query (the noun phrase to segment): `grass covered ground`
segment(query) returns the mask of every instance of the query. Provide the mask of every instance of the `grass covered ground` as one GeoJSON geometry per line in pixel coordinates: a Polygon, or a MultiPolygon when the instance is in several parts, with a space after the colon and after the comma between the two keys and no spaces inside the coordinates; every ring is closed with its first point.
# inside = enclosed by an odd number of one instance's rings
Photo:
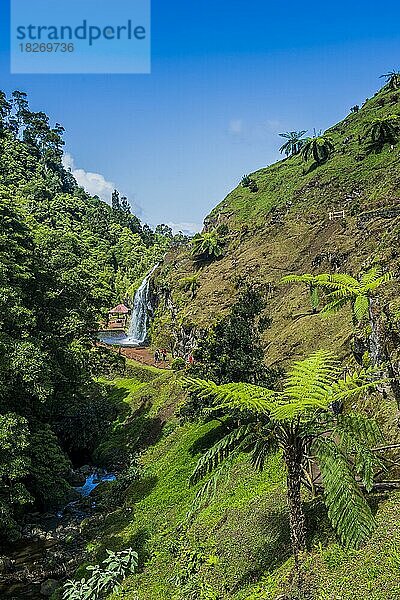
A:
{"type": "MultiPolygon", "coordinates": [[[[282,367],[319,349],[330,349],[346,360],[351,356],[352,322],[347,308],[329,321],[311,313],[307,288],[298,285],[280,286],[279,279],[289,273],[347,272],[354,275],[374,264],[399,273],[400,210],[399,147],[385,146],[380,153],[367,152],[366,132],[371,121],[400,111],[400,95],[385,88],[356,112],[327,132],[336,146],[333,156],[317,169],[297,156],[252,174],[259,188],[256,193],[239,186],[209,215],[208,227],[226,222],[230,233],[223,258],[198,267],[186,250],[169,255],[160,271],[155,286],[162,300],[152,328],[154,344],[164,346],[171,337],[192,341],[229,311],[236,294],[235,282],[240,278],[263,285],[269,290],[265,316],[271,321],[263,336],[266,365],[282,367]],[[182,290],[181,280],[196,273],[199,285],[194,294],[182,290]],[[330,221],[328,211],[344,209],[346,217],[330,221]]],[[[124,377],[109,382],[110,401],[120,404],[120,416],[97,451],[103,462],[127,459],[131,453],[140,453],[141,477],[130,485],[118,506],[112,509],[102,523],[87,532],[94,559],[103,556],[105,548],[120,549],[132,546],[140,553],[140,570],[126,581],[121,598],[145,600],[290,600],[292,564],[285,493],[285,475],[279,454],[271,455],[262,474],[254,473],[244,458],[234,464],[229,477],[220,482],[213,500],[192,513],[193,503],[198,487],[189,487],[189,478],[197,459],[221,434],[221,422],[181,423],[176,415],[185,398],[176,373],[159,371],[130,363],[124,377]]],[[[360,551],[349,551],[338,546],[320,503],[306,497],[309,553],[303,558],[309,595],[300,600],[397,600],[400,596],[400,493],[370,496],[379,525],[370,541],[360,551]]],[[[389,402],[380,401],[379,405],[364,407],[381,422],[388,439],[397,439],[397,411],[389,402]]],[[[399,294],[398,282],[385,287],[381,300],[392,316],[399,294]]]]}
{"type": "Polygon", "coordinates": [[[305,164],[301,156],[293,156],[249,175],[258,184],[258,192],[253,192],[239,185],[213,210],[210,216],[211,221],[220,214],[219,221],[228,219],[230,227],[251,226],[262,226],[269,212],[284,207],[301,213],[304,209],[318,208],[329,206],[333,209],[349,208],[350,199],[352,213],[370,209],[376,202],[393,199],[399,193],[400,185],[397,175],[397,167],[399,156],[399,147],[391,148],[388,143],[380,152],[370,151],[368,131],[372,122],[399,113],[400,103],[400,95],[386,86],[372,98],[367,100],[358,112],[349,114],[339,123],[324,132],[334,144],[334,152],[326,163],[317,167],[311,160],[305,164]]]}
{"type": "MultiPolygon", "coordinates": [[[[315,168],[311,160],[306,164],[300,156],[288,158],[250,175],[259,185],[256,193],[239,185],[212,212],[206,220],[208,229],[224,224],[229,228],[223,258],[197,265],[187,251],[173,254],[164,263],[156,282],[161,297],[167,288],[166,302],[161,304],[153,325],[154,343],[165,344],[166,338],[184,334],[186,338],[199,336],[229,311],[237,293],[236,282],[241,279],[268,287],[268,302],[265,314],[271,321],[263,336],[266,365],[286,367],[293,359],[301,358],[318,349],[328,347],[342,357],[350,354],[349,340],[352,327],[349,311],[344,310],[335,318],[327,320],[311,314],[308,291],[304,285],[279,285],[280,278],[288,274],[343,272],[355,275],[377,263],[385,270],[400,271],[400,258],[398,250],[400,225],[400,180],[398,174],[400,146],[385,144],[380,152],[368,151],[368,128],[372,122],[400,112],[400,95],[385,88],[364,104],[358,113],[352,113],[326,133],[334,142],[334,152],[327,162],[315,168]],[[198,286],[192,298],[191,292],[184,292],[180,281],[195,274],[198,286]],[[328,219],[332,210],[344,210],[344,218],[328,219]]],[[[398,283],[384,289],[383,305],[397,299],[399,294],[398,283]]]]}
{"type": "MultiPolygon", "coordinates": [[[[253,600],[276,599],[291,589],[290,576],[292,565],[285,495],[285,476],[279,454],[270,457],[262,474],[255,474],[244,458],[234,465],[229,477],[220,482],[214,499],[192,514],[193,501],[198,487],[190,487],[188,481],[197,459],[221,433],[221,424],[217,422],[180,424],[175,413],[185,398],[179,383],[180,375],[129,363],[126,377],[109,381],[110,398],[122,400],[120,417],[101,446],[122,453],[127,450],[141,452],[141,478],[130,485],[118,507],[113,507],[103,520],[86,530],[92,561],[103,556],[106,548],[121,549],[131,546],[139,551],[140,565],[139,573],[126,580],[123,593],[114,598],[149,600],[253,600]]],[[[310,500],[306,504],[310,552],[305,558],[306,578],[315,600],[356,600],[367,597],[373,600],[397,600],[400,596],[400,493],[392,493],[371,498],[377,512],[378,529],[366,546],[359,551],[346,551],[337,544],[319,503],[310,500]]],[[[104,502],[109,492],[102,492],[100,500],[104,502]]]]}

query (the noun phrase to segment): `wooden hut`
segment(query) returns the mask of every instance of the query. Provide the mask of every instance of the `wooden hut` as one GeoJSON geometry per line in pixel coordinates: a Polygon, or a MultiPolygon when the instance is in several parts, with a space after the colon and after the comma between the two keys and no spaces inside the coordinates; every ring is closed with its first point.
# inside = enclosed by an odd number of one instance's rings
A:
{"type": "Polygon", "coordinates": [[[130,309],[124,304],[120,304],[115,307],[109,311],[108,316],[108,328],[113,329],[124,329],[127,325],[128,317],[130,313],[130,309]]]}

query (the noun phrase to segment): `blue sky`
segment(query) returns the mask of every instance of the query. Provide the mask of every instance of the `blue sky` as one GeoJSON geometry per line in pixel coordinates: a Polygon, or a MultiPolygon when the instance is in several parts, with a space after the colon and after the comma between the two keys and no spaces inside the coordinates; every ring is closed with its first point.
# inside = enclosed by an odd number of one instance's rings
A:
{"type": "Polygon", "coordinates": [[[295,129],[324,129],[346,115],[350,107],[372,95],[381,84],[378,75],[400,66],[400,6],[390,0],[381,5],[356,1],[329,3],[269,2],[265,0],[203,0],[197,3],[180,0],[152,0],[152,75],[10,75],[8,41],[8,0],[0,0],[0,87],[8,92],[18,89],[28,92],[32,109],[43,110],[66,128],[67,161],[90,190],[107,196],[113,185],[128,196],[140,216],[149,223],[170,222],[187,229],[199,227],[207,213],[237,184],[243,174],[265,166],[279,158],[280,132],[295,129]]]}

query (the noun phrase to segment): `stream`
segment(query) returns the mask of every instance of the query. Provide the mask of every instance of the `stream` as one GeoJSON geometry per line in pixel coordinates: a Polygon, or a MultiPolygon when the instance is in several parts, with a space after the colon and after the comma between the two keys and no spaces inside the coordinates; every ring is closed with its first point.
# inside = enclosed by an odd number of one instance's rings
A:
{"type": "Polygon", "coordinates": [[[33,600],[41,600],[50,596],[54,588],[58,586],[58,581],[71,574],[81,561],[85,543],[81,535],[81,522],[96,511],[96,505],[90,495],[98,485],[115,480],[115,474],[94,467],[87,475],[83,484],[74,488],[77,498],[55,512],[42,513],[34,513],[26,515],[25,522],[22,532],[22,539],[10,546],[4,555],[0,557],[0,599],[22,600],[27,598],[33,600]]]}

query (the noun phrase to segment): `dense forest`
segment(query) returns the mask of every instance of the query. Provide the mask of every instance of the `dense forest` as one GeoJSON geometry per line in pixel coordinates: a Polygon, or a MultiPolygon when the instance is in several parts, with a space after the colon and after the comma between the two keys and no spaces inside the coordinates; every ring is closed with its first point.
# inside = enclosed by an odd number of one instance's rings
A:
{"type": "MultiPolygon", "coordinates": [[[[400,511],[399,407],[400,403],[400,335],[399,272],[400,210],[399,145],[400,75],[391,72],[384,87],[325,132],[308,138],[303,130],[284,133],[283,160],[238,179],[238,186],[206,217],[203,231],[190,240],[160,224],[154,231],[131,214],[128,200],[115,191],[109,204],[88,195],[62,166],[63,127],[51,127],[46,114],[30,112],[25,94],[1,95],[0,163],[1,199],[0,435],[1,455],[1,532],[4,557],[24,535],[26,519],[64,505],[73,496],[74,478],[80,466],[96,464],[112,469],[113,480],[100,484],[86,504],[78,525],[62,542],[76,554],[62,571],[53,569],[66,555],[48,550],[50,568],[29,580],[34,586],[32,598],[162,600],[348,600],[352,599],[395,600],[399,597],[400,511]],[[151,276],[151,319],[147,348],[104,347],[95,341],[109,308],[118,302],[130,303],[144,276],[157,264],[151,276]]],[[[14,581],[19,565],[0,562],[6,581],[14,581]]]]}
{"type": "Polygon", "coordinates": [[[57,504],[68,495],[70,487],[67,482],[72,460],[84,461],[94,447],[97,437],[113,414],[102,386],[93,379],[108,361],[107,354],[93,345],[100,321],[104,319],[108,308],[131,295],[145,273],[161,258],[171,244],[179,244],[185,236],[174,236],[167,226],[160,226],[154,232],[131,213],[128,200],[115,191],[109,205],[79,188],[72,175],[62,167],[63,129],[58,123],[52,128],[45,113],[31,112],[25,93],[15,91],[10,99],[0,93],[0,303],[0,417],[1,429],[0,528],[2,539],[16,539],[19,535],[18,521],[25,510],[57,504]]]}

